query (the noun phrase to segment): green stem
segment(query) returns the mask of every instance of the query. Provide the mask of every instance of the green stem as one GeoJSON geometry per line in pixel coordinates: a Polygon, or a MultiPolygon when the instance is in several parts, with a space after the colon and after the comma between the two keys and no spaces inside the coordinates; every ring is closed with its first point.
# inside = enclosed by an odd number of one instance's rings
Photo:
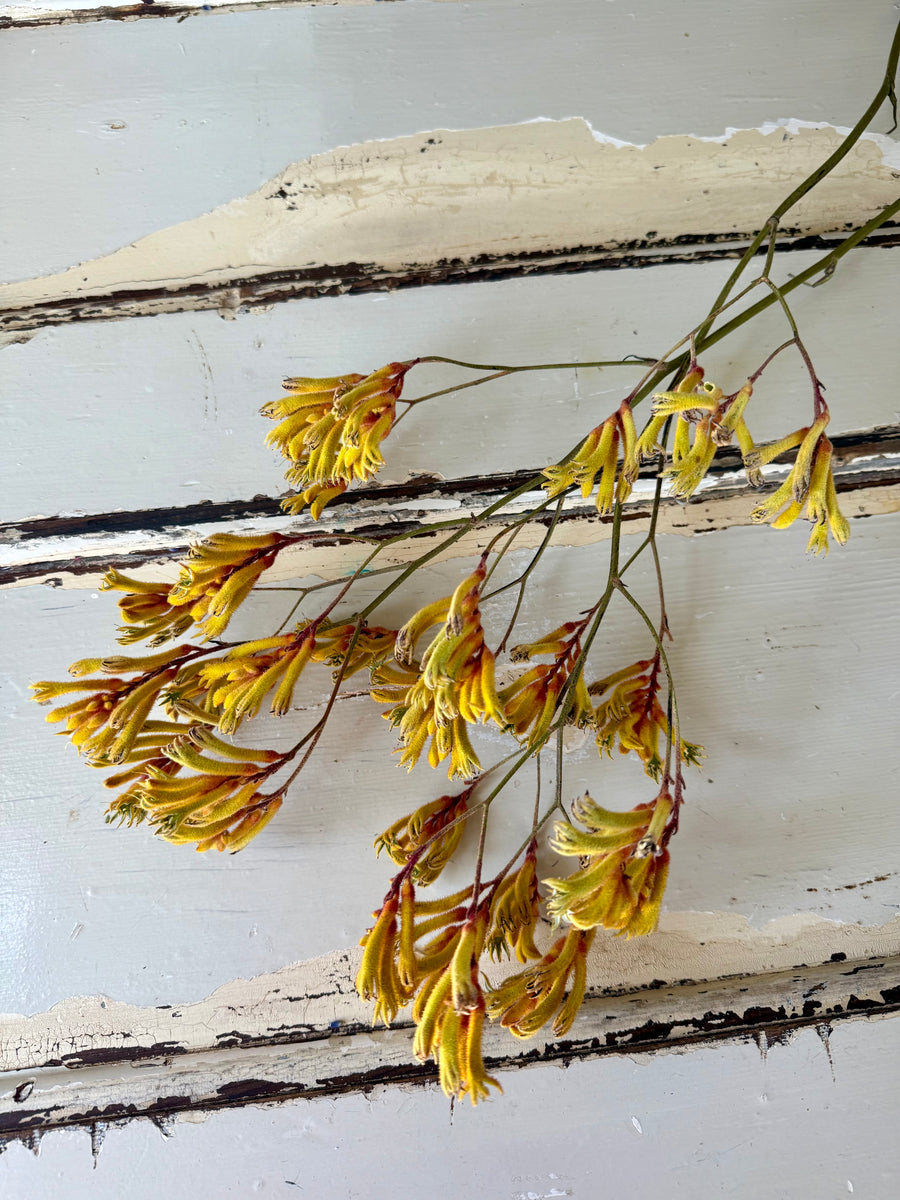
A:
{"type": "MultiPolygon", "coordinates": [[[[713,311],[720,308],[769,233],[770,243],[764,275],[769,273],[777,230],[782,217],[837,166],[856,144],[887,99],[891,102],[894,121],[891,132],[897,127],[897,101],[894,81],[900,60],[900,23],[898,23],[891,43],[883,79],[873,100],[838,148],[775,208],[763,227],[752,241],[727,280],[712,306],[713,311]]],[[[698,334],[698,340],[704,340],[713,319],[711,315],[698,334]]]]}

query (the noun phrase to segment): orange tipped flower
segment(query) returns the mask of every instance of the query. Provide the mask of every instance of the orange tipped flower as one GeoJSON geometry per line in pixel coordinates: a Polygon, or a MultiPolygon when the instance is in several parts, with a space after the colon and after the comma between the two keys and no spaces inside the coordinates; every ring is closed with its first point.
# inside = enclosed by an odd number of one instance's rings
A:
{"type": "MultiPolygon", "coordinates": [[[[569,680],[581,651],[581,637],[586,625],[585,621],[567,623],[534,643],[518,645],[512,649],[510,656],[513,662],[520,662],[551,653],[556,661],[550,664],[536,664],[501,689],[498,694],[509,724],[518,737],[527,739],[533,746],[545,734],[555,714],[560,696],[569,680]]],[[[584,679],[583,670],[579,670],[574,686],[573,703],[567,714],[566,723],[581,728],[594,722],[593,710],[584,679]]]]}
{"type": "MultiPolygon", "coordinates": [[[[662,767],[660,740],[669,737],[669,721],[659,701],[661,656],[657,655],[652,659],[639,661],[588,686],[588,693],[595,697],[603,697],[594,712],[597,745],[600,753],[610,755],[617,740],[620,752],[624,754],[635,751],[643,762],[646,773],[655,780],[659,780],[662,767]]],[[[701,746],[681,740],[681,760],[696,766],[705,754],[701,746]]]]}
{"type": "Polygon", "coordinates": [[[770,445],[757,448],[747,457],[749,464],[756,470],[786,451],[798,445],[797,456],[788,477],[775,492],[755,508],[750,517],[755,523],[770,523],[774,529],[786,529],[797,519],[806,503],[806,519],[814,523],[807,547],[808,552],[827,553],[829,531],[839,544],[845,544],[850,535],[850,525],[839,509],[832,467],[833,446],[824,431],[829,418],[827,408],[810,427],[805,427],[770,445]]]}
{"type": "Polygon", "coordinates": [[[586,958],[595,934],[593,930],[573,929],[556,941],[551,949],[533,966],[512,976],[486,994],[487,1013],[520,1038],[530,1038],[552,1019],[553,1034],[561,1038],[569,1031],[584,997],[586,985],[586,958]]]}
{"type": "Polygon", "coordinates": [[[575,484],[579,485],[584,498],[589,497],[599,474],[596,503],[599,514],[604,515],[612,511],[613,503],[624,501],[630,494],[634,480],[637,476],[637,439],[631,407],[625,400],[618,410],[593,430],[573,457],[566,462],[549,467],[542,472],[548,479],[544,486],[550,497],[558,496],[575,484]],[[619,472],[618,454],[621,443],[624,461],[619,472]]]}
{"type": "Polygon", "coordinates": [[[263,406],[261,414],[281,421],[266,440],[291,462],[285,477],[301,494],[282,502],[285,509],[296,514],[309,504],[312,517],[317,520],[326,504],[347,490],[352,480],[367,481],[384,465],[379,446],[396,422],[396,406],[410,362],[392,363],[367,376],[353,374],[325,379],[291,378],[284,381],[287,397],[263,406]]]}
{"type": "Polygon", "coordinates": [[[608,928],[631,937],[649,933],[656,927],[667,874],[669,856],[664,844],[666,831],[674,812],[672,797],[664,789],[652,805],[644,805],[624,814],[600,808],[587,794],[573,806],[573,814],[587,828],[583,830],[567,822],[558,822],[551,846],[558,853],[579,858],[585,865],[568,878],[544,880],[550,891],[547,910],[556,921],[564,919],[580,929],[608,928]]]}

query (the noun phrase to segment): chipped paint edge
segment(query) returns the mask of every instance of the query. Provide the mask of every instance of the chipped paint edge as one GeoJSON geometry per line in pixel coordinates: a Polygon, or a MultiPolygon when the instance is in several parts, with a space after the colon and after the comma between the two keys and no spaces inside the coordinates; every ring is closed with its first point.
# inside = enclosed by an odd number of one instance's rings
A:
{"type": "MultiPolygon", "coordinates": [[[[743,238],[762,226],[788,185],[801,180],[844,141],[837,127],[798,120],[749,130],[731,130],[723,139],[664,136],[645,146],[621,143],[598,132],[580,117],[465,130],[440,130],[339,148],[292,164],[254,192],[228,202],[203,215],[149,235],[113,253],[40,278],[0,285],[0,310],[19,324],[33,308],[36,323],[49,305],[126,306],[129,316],[141,312],[141,294],[168,294],[174,305],[204,303],[192,288],[211,295],[225,289],[236,293],[230,312],[242,302],[241,282],[298,271],[325,276],[351,269],[371,275],[421,272],[420,284],[433,281],[427,272],[449,262],[474,264],[487,259],[577,252],[586,247],[631,248],[743,238]]],[[[818,235],[861,225],[896,197],[900,148],[884,135],[863,139],[826,179],[791,210],[789,232],[818,235]]]]}
{"type": "MultiPolygon", "coordinates": [[[[657,1053],[726,1040],[754,1037],[762,1053],[798,1028],[815,1025],[826,1044],[835,1020],[887,1018],[900,1010],[900,957],[900,918],[876,930],[835,924],[807,914],[784,918],[752,932],[743,919],[723,914],[671,914],[654,937],[640,940],[641,950],[628,968],[607,936],[591,961],[591,991],[564,1041],[540,1036],[521,1043],[493,1023],[485,1029],[485,1061],[492,1072],[559,1061],[563,1064],[607,1054],[657,1053]],[[754,969],[751,975],[732,972],[718,980],[666,982],[664,976],[685,971],[685,944],[695,951],[711,942],[697,939],[700,932],[717,935],[712,944],[720,966],[754,969]],[[629,972],[627,988],[611,989],[612,961],[629,972]],[[597,991],[598,960],[605,955],[603,990],[597,991]],[[827,960],[809,966],[810,952],[827,960]],[[734,936],[723,940],[723,926],[734,936]]],[[[371,1029],[366,1020],[333,1018],[334,1001],[359,1009],[359,1002],[343,990],[330,999],[328,1024],[305,1036],[240,1038],[233,1032],[213,1046],[184,1050],[158,1043],[146,1055],[121,1053],[16,1070],[0,1078],[0,1137],[29,1137],[51,1128],[146,1116],[155,1119],[244,1104],[370,1091],[375,1086],[435,1082],[434,1064],[417,1065],[411,1053],[412,1027],[406,1022],[387,1029],[371,1029]]],[[[300,970],[306,988],[324,963],[326,972],[354,966],[357,954],[344,952],[250,981],[235,981],[202,1003],[207,1021],[231,1020],[240,992],[259,984],[273,995],[272,983],[300,970]]],[[[72,1014],[59,1006],[50,1013],[70,1022],[72,1014]]],[[[321,1009],[325,997],[317,992],[308,999],[321,1009]]]]}
{"type": "MultiPolygon", "coordinates": [[[[72,998],[33,1016],[2,1015],[0,1071],[15,1072],[53,1067],[83,1067],[106,1061],[131,1061],[236,1047],[258,1041],[301,1041],[326,1036],[340,1028],[369,1028],[372,1009],[360,1000],[352,986],[362,952],[357,948],[338,951],[249,979],[230,981],[199,1002],[151,1007],[135,1006],[101,996],[72,998]]],[[[881,926],[849,925],[806,912],[778,918],[757,929],[739,914],[690,912],[664,914],[657,932],[649,938],[625,940],[606,933],[597,944],[590,960],[588,985],[592,995],[624,995],[671,984],[686,985],[741,977],[754,977],[826,963],[837,956],[850,965],[873,957],[900,955],[900,916],[881,926]]],[[[516,969],[508,964],[497,976],[516,969]]]]}

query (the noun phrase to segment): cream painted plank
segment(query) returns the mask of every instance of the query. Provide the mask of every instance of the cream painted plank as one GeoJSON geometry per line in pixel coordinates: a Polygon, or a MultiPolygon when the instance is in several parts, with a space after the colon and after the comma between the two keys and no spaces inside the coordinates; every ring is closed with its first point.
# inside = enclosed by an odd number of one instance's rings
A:
{"type": "MultiPolygon", "coordinates": [[[[685,136],[658,138],[645,147],[609,143],[580,119],[454,132],[439,130],[409,138],[368,142],[295,162],[253,194],[235,199],[203,216],[154,233],[114,253],[51,275],[0,287],[0,314],[7,329],[32,329],[43,324],[208,309],[230,315],[234,309],[299,296],[466,280],[487,272],[519,274],[653,261],[667,254],[683,260],[722,252],[706,243],[745,244],[783,199],[841,146],[845,136],[833,127],[781,126],[735,132],[718,142],[685,136]]],[[[794,235],[826,235],[863,226],[896,200],[900,178],[900,141],[867,134],[833,172],[791,209],[783,224],[794,235]]]]}
{"type": "MultiPolygon", "coordinates": [[[[422,767],[408,776],[391,762],[392,735],[367,701],[344,701],[307,777],[263,836],[235,858],[202,856],[157,842],[144,831],[104,827],[100,774],[84,767],[25,695],[33,678],[59,678],[67,662],[112,646],[113,602],[109,595],[24,588],[0,596],[8,645],[3,691],[11,761],[3,780],[7,868],[2,883],[7,914],[0,1010],[36,1012],[68,996],[101,993],[135,1004],[186,1003],[237,977],[245,978],[354,944],[390,873],[371,851],[372,838],[401,812],[446,790],[446,777],[422,767]],[[323,893],[323,873],[337,871],[341,888],[323,893]]],[[[897,560],[900,519],[896,514],[855,522],[849,546],[824,562],[803,557],[804,530],[734,529],[700,538],[664,538],[663,548],[685,733],[705,743],[710,757],[701,773],[693,771],[667,898],[670,914],[697,911],[746,917],[752,926],[804,912],[835,921],[881,925],[896,915],[900,894],[891,848],[900,836],[891,780],[897,768],[895,581],[884,565],[897,560]]],[[[602,552],[589,547],[550,550],[521,624],[522,638],[557,623],[585,605],[602,567],[602,552]]],[[[600,764],[587,743],[567,756],[565,791],[572,796],[587,787],[614,806],[625,808],[648,798],[648,781],[624,759],[600,764]]],[[[647,638],[629,609],[599,640],[597,673],[645,655],[647,638]]],[[[430,568],[423,583],[387,606],[382,619],[397,623],[428,597],[445,593],[460,579],[461,561],[430,568]]],[[[530,776],[499,807],[489,852],[501,859],[501,837],[523,837],[533,798],[530,776]]],[[[282,618],[291,597],[274,592],[263,598],[273,623],[282,618]]],[[[637,593],[651,603],[655,587],[648,567],[635,567],[637,593]]],[[[682,979],[695,975],[697,940],[686,942],[682,979]]],[[[490,730],[479,739],[488,761],[501,745],[490,730]]],[[[294,723],[272,733],[282,746],[297,737],[294,723]]],[[[303,704],[322,698],[312,677],[303,704]]]]}
{"type": "MultiPolygon", "coordinates": [[[[428,1077],[413,1061],[411,1014],[402,1011],[389,1029],[372,1023],[372,1004],[362,1000],[352,986],[363,952],[355,947],[247,979],[235,979],[195,1004],[139,1007],[101,996],[71,998],[31,1017],[5,1013],[0,1041],[0,1134],[78,1121],[99,1110],[113,1115],[108,1105],[138,1104],[141,1112],[154,1112],[164,1071],[178,1079],[179,1110],[203,1108],[221,1085],[265,1078],[275,1099],[282,1084],[292,1084],[296,1093],[355,1090],[395,1080],[398,1068],[406,1079],[428,1077]],[[337,1074],[321,1070],[329,1057],[337,1074]],[[132,1071],[140,1063],[141,1083],[132,1071]]],[[[716,913],[667,913],[653,938],[628,941],[604,933],[587,963],[587,1005],[561,1044],[549,1029],[521,1044],[502,1028],[488,1025],[486,1051],[498,1066],[518,1067],[535,1058],[592,1057],[592,1051],[645,1053],[722,1036],[774,1041],[802,1023],[833,1024],[849,1016],[890,1016],[899,1009],[900,916],[880,926],[841,924],[807,914],[774,920],[754,929],[742,918],[716,913]],[[686,945],[692,947],[694,979],[684,979],[686,945]]],[[[496,984],[519,967],[516,961],[489,965],[486,975],[496,984]]],[[[538,937],[546,946],[551,937],[545,928],[538,937]]]]}
{"type": "MultiPolygon", "coordinates": [[[[117,22],[8,32],[0,49],[7,101],[3,109],[2,250],[6,279],[17,280],[64,269],[253,191],[290,163],[337,147],[435,129],[471,129],[543,118],[583,117],[605,135],[641,145],[667,133],[720,137],[728,127],[749,128],[790,117],[850,127],[867,105],[881,77],[897,14],[886,4],[847,5],[836,0],[727,6],[727,19],[718,0],[698,0],[689,9],[585,0],[496,0],[473,5],[449,3],[297,8],[221,15],[202,21],[117,22]]],[[[884,132],[891,123],[885,116],[874,127],[884,132]]]]}
{"type": "MultiPolygon", "coordinates": [[[[122,1025],[118,1043],[103,1061],[102,1032],[81,1055],[66,1056],[63,1062],[0,1074],[0,1135],[27,1136],[68,1124],[89,1125],[102,1112],[105,1123],[120,1117],[147,1115],[168,1119],[228,1102],[337,1095],[434,1079],[434,1068],[411,1062],[413,1026],[404,1019],[386,1029],[370,1027],[370,1013],[351,1026],[337,1018],[316,1033],[296,1022],[302,993],[275,999],[271,1007],[287,1009],[288,1022],[273,1026],[261,1045],[243,1041],[227,1007],[218,1009],[208,1032],[220,1039],[201,1052],[185,1053],[176,1042],[160,1040],[140,1057],[122,1025]]],[[[489,1073],[507,1080],[511,1071],[561,1059],[569,1064],[624,1052],[641,1056],[675,1048],[694,1049],[697,1041],[756,1040],[762,1052],[804,1025],[813,1025],[826,1042],[835,1026],[849,1020],[889,1018],[900,1009],[900,990],[896,986],[900,960],[891,957],[854,964],[842,961],[765,975],[666,987],[660,979],[645,991],[588,997],[562,1043],[549,1030],[523,1043],[499,1026],[488,1023],[482,1045],[489,1073]]],[[[109,1004],[99,1014],[99,1031],[123,1018],[122,1006],[109,1004]]],[[[52,1014],[63,1022],[66,1010],[59,1005],[52,1014]]],[[[170,1012],[156,1014],[164,1025],[170,1012]]],[[[312,1004],[321,1005],[320,991],[312,1004]]]]}
{"type": "Polygon", "coordinates": [[[0,1175],[11,1194],[46,1199],[120,1200],[125,1179],[130,1200],[156,1200],[160,1194],[241,1196],[259,1193],[349,1198],[371,1196],[373,1183],[397,1200],[417,1200],[437,1187],[445,1200],[467,1200],[474,1195],[529,1200],[571,1196],[583,1200],[611,1190],[647,1197],[662,1189],[677,1200],[726,1194],[738,1200],[838,1200],[851,1194],[873,1200],[893,1200],[900,1182],[893,1140],[897,1113],[895,1079],[900,1045],[900,1020],[843,1023],[826,1042],[811,1028],[762,1055],[756,1045],[735,1043],[637,1059],[615,1058],[503,1074],[504,1096],[474,1111],[460,1104],[451,1114],[437,1087],[376,1089],[372,1093],[212,1114],[204,1123],[172,1123],[162,1131],[143,1121],[108,1131],[93,1171],[90,1136],[82,1130],[51,1133],[41,1142],[39,1158],[14,1143],[0,1162],[0,1175]]]}
{"type": "MultiPolygon", "coordinates": [[[[257,415],[259,405],[279,394],[282,376],[374,369],[388,361],[434,352],[477,362],[579,361],[662,353],[703,316],[731,265],[715,262],[563,277],[545,277],[380,295],[334,297],[246,313],[227,323],[209,311],[44,330],[27,343],[8,346],[0,356],[8,437],[3,447],[4,519],[162,507],[278,495],[283,488],[280,460],[263,443],[271,424],[257,415]]],[[[386,445],[387,464],[380,482],[402,482],[419,473],[438,473],[447,479],[542,467],[563,453],[614,407],[639,374],[635,368],[516,375],[415,409],[386,445]]],[[[835,432],[897,422],[897,401],[896,279],[900,250],[862,249],[847,258],[827,286],[795,292],[794,309],[832,406],[835,432]]],[[[804,421],[809,405],[808,382],[797,356],[782,355],[763,378],[752,403],[751,424],[758,439],[779,436],[804,421]]],[[[784,320],[772,310],[705,356],[709,376],[732,389],[785,337],[784,320]]],[[[473,376],[454,368],[422,366],[409,377],[410,396],[473,376]]],[[[796,252],[780,257],[775,277],[783,279],[814,261],[813,252],[796,252]]]]}

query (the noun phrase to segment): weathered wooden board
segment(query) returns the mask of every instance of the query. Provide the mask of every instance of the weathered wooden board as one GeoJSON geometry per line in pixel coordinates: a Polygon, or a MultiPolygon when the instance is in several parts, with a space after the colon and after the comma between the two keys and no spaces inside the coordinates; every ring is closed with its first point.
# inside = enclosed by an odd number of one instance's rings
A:
{"type": "MultiPolygon", "coordinates": [[[[890,4],[852,5],[801,0],[787,7],[775,0],[750,6],[698,0],[690,7],[565,0],[546,3],[495,0],[477,4],[438,3],[308,7],[213,15],[204,20],[106,21],[63,28],[11,30],[0,48],[4,86],[3,254],[5,279],[23,279],[65,269],[253,191],[293,162],[342,146],[439,129],[477,129],[543,118],[581,117],[606,136],[642,145],[668,133],[720,137],[728,128],[749,129],[787,117],[852,126],[878,87],[896,16],[890,4]]],[[[874,126],[883,133],[891,125],[887,116],[874,126]]]]}
{"type": "MultiPolygon", "coordinates": [[[[26,684],[34,678],[59,678],[69,661],[110,647],[115,608],[110,595],[24,587],[2,595],[9,664],[3,667],[16,754],[4,777],[7,867],[3,881],[8,919],[0,1010],[36,1012],[67,996],[100,992],[137,1004],[195,1001],[222,983],[353,944],[385,887],[389,866],[375,860],[370,841],[395,816],[446,789],[446,778],[423,767],[408,775],[391,762],[392,735],[365,699],[343,702],[308,775],[265,834],[237,857],[202,856],[158,842],[142,831],[103,827],[100,774],[83,766],[27,699],[26,684]],[[323,906],[322,871],[335,869],[343,882],[323,906]]],[[[891,851],[899,834],[890,773],[896,769],[896,640],[891,604],[900,516],[855,520],[851,542],[824,562],[803,557],[804,533],[738,528],[700,538],[666,537],[662,546],[686,734],[705,743],[710,758],[692,780],[668,894],[668,910],[739,914],[754,924],[807,911],[827,919],[879,926],[896,914],[898,878],[891,851]]],[[[602,544],[551,550],[522,622],[522,636],[552,626],[586,604],[604,569],[602,544]]],[[[646,779],[625,760],[599,765],[591,745],[567,755],[566,794],[589,787],[617,807],[647,799],[646,779]]],[[[596,649],[598,671],[644,656],[648,642],[635,616],[620,611],[596,649]]],[[[455,587],[464,566],[459,560],[429,568],[420,584],[387,604],[383,619],[398,622],[426,599],[455,587]]],[[[497,812],[496,830],[523,829],[516,799],[530,813],[533,783],[529,775],[497,812]]],[[[655,588],[649,567],[637,565],[635,587],[651,606],[655,588]]],[[[263,598],[276,623],[288,609],[291,596],[274,592],[263,598]]],[[[687,939],[681,979],[695,976],[696,940],[687,939]]],[[[488,756],[499,751],[498,739],[488,733],[479,741],[488,756]]],[[[281,727],[273,736],[286,745],[297,735],[281,727]]],[[[320,700],[314,680],[300,704],[320,700]]]]}
{"type": "MultiPolygon", "coordinates": [[[[269,1008],[286,1018],[262,1039],[243,1034],[232,1020],[213,1043],[211,1034],[225,1014],[218,1009],[207,1032],[210,1043],[200,1051],[187,1052],[177,1040],[161,1040],[141,1051],[123,1030],[115,1046],[99,1033],[116,1018],[101,1010],[93,1043],[46,1066],[11,1071],[0,1081],[0,1136],[20,1136],[54,1127],[139,1115],[165,1118],[243,1102],[368,1091],[379,1084],[433,1081],[435,1068],[411,1062],[412,1025],[403,1019],[388,1029],[373,1029],[363,1011],[353,1023],[336,1017],[319,1029],[299,1019],[296,1005],[301,996],[271,996],[269,1008]]],[[[589,998],[563,1041],[542,1034],[523,1043],[495,1024],[487,1026],[483,1054],[488,1070],[505,1078],[508,1071],[540,1062],[573,1061],[621,1054],[640,1055],[722,1039],[753,1038],[762,1050],[808,1024],[815,1027],[826,1042],[835,1025],[853,1019],[890,1016],[900,1011],[900,958],[875,958],[852,966],[836,951],[827,964],[718,982],[668,987],[660,980],[644,991],[589,998]]],[[[331,1012],[349,1007],[341,994],[331,1012]]],[[[314,1004],[317,1013],[326,1007],[319,992],[314,1004]]],[[[166,1026],[169,1012],[160,1012],[156,1024],[166,1026]]],[[[59,1008],[54,1013],[59,1019],[74,1015],[59,1008]]],[[[134,1020],[133,1014],[119,1011],[114,1016],[134,1020]]]]}
{"type": "MultiPolygon", "coordinates": [[[[705,141],[688,136],[661,138],[644,147],[611,142],[572,118],[460,132],[437,130],[406,138],[372,141],[293,163],[251,195],[233,199],[205,215],[154,233],[114,253],[37,279],[0,286],[0,321],[7,330],[28,330],[49,324],[208,309],[230,316],[237,310],[294,298],[516,276],[737,256],[782,200],[844,145],[845,135],[832,127],[772,126],[705,141]]],[[[849,230],[863,227],[890,206],[900,207],[900,143],[868,133],[817,187],[800,198],[782,218],[782,244],[829,247],[849,230]]],[[[881,229],[872,236],[896,245],[897,236],[881,229]]]]}
{"type": "MultiPolygon", "coordinates": [[[[3,519],[164,507],[278,495],[283,489],[281,458],[263,444],[271,423],[257,416],[259,405],[280,394],[282,376],[373,369],[389,361],[430,353],[489,363],[592,361],[663,353],[704,316],[731,265],[723,262],[396,292],[386,296],[350,296],[286,305],[224,321],[213,313],[192,313],[44,330],[26,344],[8,346],[0,355],[9,437],[3,448],[3,519]]],[[[379,482],[402,482],[421,472],[450,479],[546,466],[612,410],[640,375],[640,367],[521,374],[422,405],[409,415],[384,448],[388,460],[379,482]]],[[[900,416],[894,397],[898,362],[895,310],[899,250],[861,249],[847,258],[827,286],[795,292],[795,313],[829,397],[836,432],[894,423],[900,416]]],[[[758,439],[779,436],[804,422],[809,409],[809,382],[796,354],[776,359],[758,386],[749,419],[758,439]]],[[[772,310],[704,356],[709,376],[732,390],[789,334],[780,315],[772,310]]],[[[408,378],[410,397],[476,376],[453,367],[422,366],[408,378]]],[[[780,257],[777,279],[811,264],[814,254],[798,252],[780,257]]]]}
{"type": "Polygon", "coordinates": [[[93,1134],[97,1170],[91,1156],[92,1138],[82,1129],[47,1135],[36,1158],[22,1145],[12,1144],[0,1164],[0,1173],[11,1194],[42,1200],[84,1195],[101,1200],[120,1200],[125,1185],[131,1200],[157,1200],[159,1195],[252,1195],[363,1197],[379,1194],[414,1200],[437,1189],[446,1200],[466,1200],[474,1194],[522,1200],[598,1196],[611,1187],[639,1197],[664,1190],[678,1200],[726,1194],[738,1200],[862,1197],[893,1200],[900,1180],[893,1140],[894,1079],[900,1048],[900,1020],[842,1022],[828,1038],[809,1028],[765,1052],[751,1042],[696,1048],[690,1053],[573,1061],[567,1068],[502,1073],[505,1096],[473,1112],[461,1104],[452,1112],[436,1087],[377,1089],[365,1094],[217,1113],[201,1123],[139,1122],[93,1134]]]}

